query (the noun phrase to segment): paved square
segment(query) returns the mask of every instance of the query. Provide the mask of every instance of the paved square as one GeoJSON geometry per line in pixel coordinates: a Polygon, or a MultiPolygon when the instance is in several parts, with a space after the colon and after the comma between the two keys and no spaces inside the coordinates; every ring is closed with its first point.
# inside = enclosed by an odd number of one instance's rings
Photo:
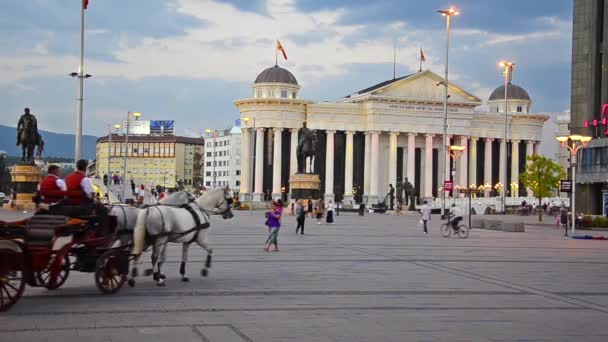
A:
{"type": "Polygon", "coordinates": [[[263,213],[238,212],[230,222],[214,218],[211,239],[215,260],[209,279],[198,276],[205,254],[198,247],[191,248],[189,268],[190,283],[181,283],[178,276],[181,247],[171,245],[164,271],[169,277],[165,288],[156,287],[151,278],[140,278],[136,288],[125,287],[116,295],[105,296],[97,292],[91,274],[72,273],[63,288],[53,291],[27,287],[24,297],[11,311],[0,314],[0,341],[433,341],[608,341],[608,241],[572,240],[562,237],[563,231],[550,226],[526,226],[526,233],[506,233],[474,229],[467,240],[442,238],[438,233],[439,220],[435,216],[428,236],[421,233],[415,216],[368,215],[360,217],[350,213],[339,215],[334,226],[317,225],[308,217],[305,236],[295,235],[295,218],[286,215],[279,237],[280,253],[266,253],[262,249],[266,236],[263,213]]]}

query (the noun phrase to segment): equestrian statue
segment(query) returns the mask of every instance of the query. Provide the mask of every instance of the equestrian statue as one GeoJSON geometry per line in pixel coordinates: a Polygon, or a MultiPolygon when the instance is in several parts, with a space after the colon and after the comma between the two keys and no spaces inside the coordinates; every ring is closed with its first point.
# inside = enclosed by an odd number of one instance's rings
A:
{"type": "Polygon", "coordinates": [[[303,127],[299,129],[298,134],[297,157],[298,164],[298,168],[297,172],[301,174],[308,172],[306,167],[307,163],[309,157],[310,159],[310,164],[309,173],[314,173],[313,167],[316,154],[317,140],[317,136],[315,132],[306,127],[306,122],[303,122],[303,127]]]}
{"type": "Polygon", "coordinates": [[[17,146],[21,145],[22,149],[22,162],[33,163],[34,161],[34,149],[37,147],[36,157],[41,157],[44,147],[44,142],[38,130],[36,117],[30,113],[30,109],[25,107],[24,111],[19,120],[17,126],[17,146]]]}

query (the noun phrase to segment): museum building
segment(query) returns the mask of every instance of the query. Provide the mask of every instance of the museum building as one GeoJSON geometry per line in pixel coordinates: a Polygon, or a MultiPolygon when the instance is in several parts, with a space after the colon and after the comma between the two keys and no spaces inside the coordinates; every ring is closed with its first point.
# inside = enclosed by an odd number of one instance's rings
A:
{"type": "Polygon", "coordinates": [[[321,177],[321,192],[325,198],[348,203],[357,197],[370,204],[383,199],[389,189],[389,183],[394,186],[407,180],[413,184],[417,195],[422,198],[433,198],[441,196],[443,181],[443,162],[447,160],[446,179],[452,179],[455,188],[467,187],[467,183],[486,187],[480,196],[491,196],[496,194],[497,185],[506,184],[507,196],[533,195],[521,186],[518,175],[525,170],[526,157],[539,152],[542,129],[547,116],[531,113],[532,100],[524,88],[508,83],[508,136],[504,140],[504,86],[499,87],[491,94],[484,111],[475,109],[482,104],[482,100],[452,83],[448,85],[448,145],[469,146],[459,159],[453,160],[448,153],[441,158],[442,151],[445,90],[442,77],[427,70],[385,81],[344,97],[334,102],[313,102],[299,98],[300,87],[295,76],[289,71],[276,65],[261,72],[253,82],[253,97],[234,101],[239,111],[242,124],[241,177],[240,190],[241,200],[247,200],[253,191],[253,201],[262,201],[265,194],[271,194],[273,198],[289,194],[289,177],[297,172],[296,150],[298,141],[298,131],[306,121],[308,128],[316,131],[318,140],[314,169],[321,177]],[[505,162],[507,169],[506,181],[504,176],[505,162]]]}

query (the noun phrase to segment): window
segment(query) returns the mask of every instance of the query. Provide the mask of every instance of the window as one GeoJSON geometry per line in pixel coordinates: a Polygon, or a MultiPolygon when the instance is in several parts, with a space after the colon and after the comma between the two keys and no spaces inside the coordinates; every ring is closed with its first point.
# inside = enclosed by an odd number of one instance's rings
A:
{"type": "Polygon", "coordinates": [[[256,98],[261,98],[263,95],[262,90],[257,90],[256,93],[256,98]]]}
{"type": "Polygon", "coordinates": [[[287,92],[286,90],[282,90],[281,93],[281,97],[283,98],[287,98],[287,92]]]}
{"type": "Polygon", "coordinates": [[[207,171],[206,174],[206,176],[211,176],[211,172],[209,171],[207,171]]]}
{"type": "Polygon", "coordinates": [[[518,106],[517,107],[517,112],[520,113],[522,112],[522,106],[520,105],[518,106]]]}
{"type": "Polygon", "coordinates": [[[207,186],[211,186],[211,182],[210,181],[206,181],[205,184],[207,186]]]}
{"type": "Polygon", "coordinates": [[[207,155],[205,156],[210,157],[212,156],[212,153],[211,152],[207,152],[207,155]]]}
{"type": "Polygon", "coordinates": [[[236,175],[239,176],[240,174],[240,170],[236,170],[236,175]]]}
{"type": "Polygon", "coordinates": [[[292,92],[292,99],[296,99],[296,92],[292,92]]]}
{"type": "Polygon", "coordinates": [[[237,180],[236,182],[236,186],[240,186],[240,181],[237,180]]]}
{"type": "Polygon", "coordinates": [[[210,167],[211,166],[211,162],[206,162],[206,166],[210,167]]]}

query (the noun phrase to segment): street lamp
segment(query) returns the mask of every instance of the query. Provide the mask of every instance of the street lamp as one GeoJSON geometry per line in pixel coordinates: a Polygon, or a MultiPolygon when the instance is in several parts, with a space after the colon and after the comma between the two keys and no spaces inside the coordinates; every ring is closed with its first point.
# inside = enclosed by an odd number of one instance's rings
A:
{"type": "Polygon", "coordinates": [[[108,125],[108,152],[107,159],[108,157],[107,170],[107,180],[108,180],[106,184],[107,189],[106,190],[108,193],[108,200],[109,202],[109,197],[110,187],[111,181],[110,183],[111,178],[110,174],[111,170],[111,152],[112,136],[114,132],[115,131],[121,128],[121,125],[117,124],[113,125],[108,125]]]}
{"type": "Polygon", "coordinates": [[[217,161],[216,148],[216,130],[214,129],[205,129],[205,132],[209,133],[213,133],[213,184],[212,182],[213,188],[217,187],[216,178],[216,165],[217,161]]]}
{"type": "Polygon", "coordinates": [[[136,121],[142,114],[139,112],[127,112],[127,122],[125,134],[125,147],[124,152],[123,163],[122,196],[123,202],[126,203],[126,189],[127,169],[127,164],[128,144],[128,140],[130,128],[130,124],[131,116],[135,117],[136,121]]]}
{"type": "Polygon", "coordinates": [[[243,120],[248,127],[251,120],[252,124],[252,130],[250,134],[251,138],[250,139],[250,157],[251,161],[250,169],[247,171],[251,174],[249,187],[250,193],[250,215],[253,215],[252,211],[253,201],[253,196],[254,174],[255,153],[254,148],[254,136],[256,128],[256,123],[255,118],[244,117],[243,120]]]}
{"type": "MultiPolygon", "coordinates": [[[[502,158],[504,161],[504,170],[503,168],[504,176],[501,180],[502,184],[507,184],[507,159],[507,150],[508,118],[508,87],[512,74],[515,64],[510,61],[499,61],[499,66],[504,68],[504,107],[505,105],[504,114],[504,149],[502,158]]],[[[502,200],[503,214],[506,214],[506,187],[504,187],[502,193],[502,200]]]]}
{"type": "Polygon", "coordinates": [[[576,176],[577,154],[579,150],[586,147],[593,138],[590,136],[584,136],[576,134],[572,135],[566,136],[561,136],[555,137],[561,146],[568,149],[571,154],[571,162],[572,194],[571,198],[572,222],[572,236],[575,232],[576,212],[575,200],[576,182],[576,176]],[[572,141],[569,146],[568,141],[572,141]]]}
{"type": "MultiPolygon", "coordinates": [[[[453,175],[455,174],[455,166],[456,162],[466,149],[466,146],[456,145],[453,145],[449,146],[449,153],[450,157],[454,160],[453,167],[454,167],[451,171],[452,176],[453,175]]],[[[454,189],[452,189],[453,193],[452,197],[453,197],[455,203],[454,189]]]]}
{"type": "MultiPolygon", "coordinates": [[[[446,40],[445,63],[445,74],[443,84],[445,89],[444,110],[443,135],[442,153],[443,163],[443,174],[444,184],[446,180],[445,177],[447,169],[446,151],[447,139],[447,124],[448,102],[448,75],[449,55],[450,33],[450,22],[451,16],[461,14],[451,6],[449,9],[436,11],[446,18],[446,40]]],[[[445,191],[442,191],[442,195],[441,218],[444,219],[445,217],[445,191]]]]}

